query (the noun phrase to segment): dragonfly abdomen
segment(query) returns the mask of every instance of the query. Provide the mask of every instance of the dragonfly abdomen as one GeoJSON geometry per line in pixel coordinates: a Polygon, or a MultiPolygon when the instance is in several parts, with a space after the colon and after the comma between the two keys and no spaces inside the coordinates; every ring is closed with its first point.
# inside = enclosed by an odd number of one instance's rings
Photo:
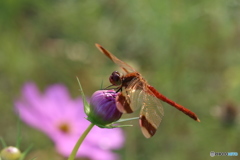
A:
{"type": "Polygon", "coordinates": [[[188,109],[184,107],[169,99],[160,93],[153,87],[149,85],[148,86],[148,87],[157,98],[167,103],[181,111],[187,115],[191,118],[199,122],[200,122],[200,121],[195,113],[194,113],[188,109]]]}

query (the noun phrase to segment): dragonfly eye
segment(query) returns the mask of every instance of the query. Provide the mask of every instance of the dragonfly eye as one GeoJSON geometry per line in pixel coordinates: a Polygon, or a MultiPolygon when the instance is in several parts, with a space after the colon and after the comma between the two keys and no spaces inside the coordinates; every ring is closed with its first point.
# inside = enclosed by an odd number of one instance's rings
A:
{"type": "Polygon", "coordinates": [[[122,82],[120,74],[118,71],[114,71],[109,78],[110,83],[111,83],[116,86],[119,85],[121,85],[122,82]]]}

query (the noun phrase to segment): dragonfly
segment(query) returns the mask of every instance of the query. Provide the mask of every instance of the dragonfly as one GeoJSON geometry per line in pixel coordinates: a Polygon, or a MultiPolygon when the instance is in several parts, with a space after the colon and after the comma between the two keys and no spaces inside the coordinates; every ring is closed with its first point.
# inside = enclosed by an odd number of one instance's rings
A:
{"type": "Polygon", "coordinates": [[[122,61],[100,45],[99,44],[95,44],[98,49],[111,60],[121,68],[125,73],[121,74],[117,71],[115,71],[110,75],[109,80],[112,86],[116,86],[117,92],[120,92],[116,98],[116,105],[118,110],[123,113],[132,113],[140,108],[139,124],[142,132],[145,137],[148,138],[152,137],[156,132],[162,120],[164,113],[163,107],[161,101],[165,102],[169,104],[184,113],[195,121],[200,122],[200,121],[196,114],[188,109],[164,96],[164,95],[159,92],[144,79],[141,74],[128,64],[122,61]]]}

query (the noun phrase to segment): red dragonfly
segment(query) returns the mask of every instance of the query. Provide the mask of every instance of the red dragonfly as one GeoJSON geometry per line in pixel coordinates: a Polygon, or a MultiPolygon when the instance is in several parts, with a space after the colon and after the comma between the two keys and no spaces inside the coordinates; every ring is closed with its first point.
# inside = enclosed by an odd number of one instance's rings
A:
{"type": "Polygon", "coordinates": [[[120,92],[116,99],[117,103],[117,107],[120,112],[125,113],[131,113],[141,107],[139,122],[143,135],[147,138],[151,137],[155,134],[157,129],[161,122],[164,113],[161,101],[163,101],[167,103],[181,111],[193,119],[199,122],[200,121],[195,113],[169,99],[157,91],[155,88],[148,84],[146,80],[136,70],[126,63],[122,61],[98,44],[95,44],[97,48],[110,59],[120,67],[122,68],[125,74],[121,75],[118,71],[114,71],[109,78],[109,79],[113,86],[118,86],[117,88],[120,92]]]}

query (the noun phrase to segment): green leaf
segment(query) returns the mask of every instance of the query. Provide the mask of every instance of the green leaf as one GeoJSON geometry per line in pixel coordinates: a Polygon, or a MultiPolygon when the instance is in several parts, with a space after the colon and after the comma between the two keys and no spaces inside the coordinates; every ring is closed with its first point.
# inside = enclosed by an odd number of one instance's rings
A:
{"type": "Polygon", "coordinates": [[[7,146],[3,138],[1,137],[0,136],[0,140],[2,144],[3,148],[7,147],[7,146]]]}
{"type": "Polygon", "coordinates": [[[20,121],[21,123],[20,118],[18,115],[17,128],[17,136],[16,147],[19,148],[20,147],[20,143],[22,139],[21,136],[21,126],[20,121]]]}
{"type": "MultiPolygon", "coordinates": [[[[24,160],[24,159],[29,151],[31,150],[32,146],[31,144],[22,154],[22,155],[19,160],[24,160]]],[[[34,157],[34,159],[35,159],[35,158],[34,157]]]]}

